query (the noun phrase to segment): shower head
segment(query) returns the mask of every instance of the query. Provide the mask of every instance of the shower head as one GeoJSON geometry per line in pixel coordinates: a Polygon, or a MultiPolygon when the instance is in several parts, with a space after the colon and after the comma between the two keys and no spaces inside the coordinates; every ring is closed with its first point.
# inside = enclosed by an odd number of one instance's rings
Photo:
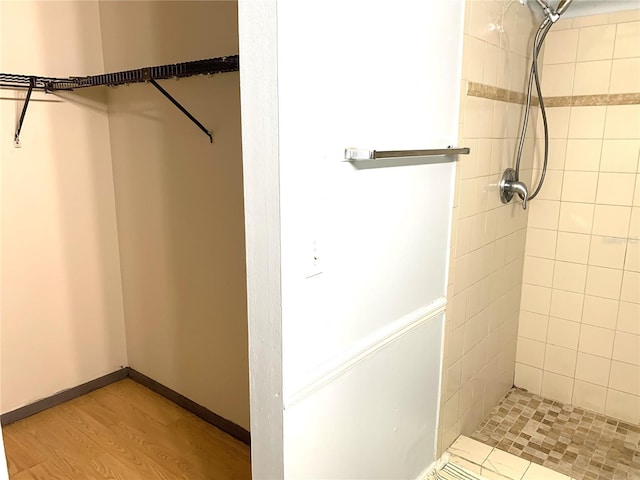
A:
{"type": "Polygon", "coordinates": [[[558,15],[562,15],[567,9],[572,2],[574,0],[561,0],[558,6],[556,11],[558,15]]]}
{"type": "Polygon", "coordinates": [[[550,21],[554,23],[558,20],[561,15],[565,12],[573,0],[561,0],[558,4],[557,9],[555,9],[545,0],[536,0],[537,2],[543,10],[544,13],[547,18],[546,22],[550,21]]]}

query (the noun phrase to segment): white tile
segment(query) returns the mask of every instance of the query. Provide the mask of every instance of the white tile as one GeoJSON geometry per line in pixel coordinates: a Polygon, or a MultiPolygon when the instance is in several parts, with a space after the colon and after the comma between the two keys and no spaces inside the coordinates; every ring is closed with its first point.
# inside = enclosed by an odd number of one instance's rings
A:
{"type": "Polygon", "coordinates": [[[573,391],[574,378],[560,375],[547,371],[543,371],[542,391],[541,395],[546,398],[559,401],[567,404],[571,402],[573,391]]]}
{"type": "Polygon", "coordinates": [[[614,331],[608,329],[586,325],[582,325],[580,332],[579,346],[578,349],[581,352],[587,353],[598,356],[607,358],[611,358],[613,348],[614,336],[614,331]]]}
{"type": "Polygon", "coordinates": [[[449,449],[448,451],[452,454],[477,464],[480,465],[485,461],[494,448],[462,435],[461,434],[449,449]]]}
{"type": "Polygon", "coordinates": [[[631,423],[636,423],[640,422],[640,397],[612,389],[607,390],[607,399],[605,413],[613,417],[618,418],[631,423]]]}
{"type": "Polygon", "coordinates": [[[616,361],[612,361],[609,384],[609,388],[613,389],[634,395],[640,396],[640,367],[637,365],[632,365],[625,363],[616,361]]]}
{"type": "Polygon", "coordinates": [[[513,480],[520,480],[529,466],[529,462],[516,456],[500,450],[494,449],[482,465],[485,468],[513,480]]]}
{"type": "Polygon", "coordinates": [[[609,376],[610,372],[611,360],[604,358],[580,352],[579,351],[577,359],[575,378],[589,383],[605,387],[608,385],[609,376]]]}
{"type": "Polygon", "coordinates": [[[571,480],[571,478],[567,476],[532,462],[531,462],[527,470],[521,480],[571,480]]]}
{"type": "Polygon", "coordinates": [[[635,365],[640,365],[640,335],[635,335],[628,333],[617,331],[615,334],[615,338],[612,358],[619,361],[629,363],[635,365]]]}
{"type": "Polygon", "coordinates": [[[561,375],[569,377],[574,377],[575,371],[577,351],[552,345],[547,345],[545,353],[544,370],[561,375]]]}
{"type": "Polygon", "coordinates": [[[580,324],[575,322],[554,317],[550,317],[549,322],[547,342],[548,342],[549,346],[554,345],[574,350],[577,350],[580,328],[580,324]]]}
{"type": "Polygon", "coordinates": [[[531,366],[520,363],[516,363],[515,370],[515,377],[514,382],[515,386],[525,389],[530,392],[538,395],[541,393],[542,379],[542,370],[531,366]]]}
{"type": "Polygon", "coordinates": [[[607,389],[606,387],[585,382],[575,379],[572,405],[578,406],[588,410],[600,413],[604,413],[605,409],[607,389]]]}

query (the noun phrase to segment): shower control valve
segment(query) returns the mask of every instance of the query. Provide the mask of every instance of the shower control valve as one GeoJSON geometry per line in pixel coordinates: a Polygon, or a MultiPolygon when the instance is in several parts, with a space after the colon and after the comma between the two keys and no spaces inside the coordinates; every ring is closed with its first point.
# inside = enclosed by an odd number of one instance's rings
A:
{"type": "Polygon", "coordinates": [[[513,197],[514,193],[517,193],[522,200],[522,206],[526,211],[529,196],[527,186],[522,182],[516,180],[516,174],[515,170],[511,168],[506,168],[499,183],[499,192],[502,203],[509,203],[513,197]]]}

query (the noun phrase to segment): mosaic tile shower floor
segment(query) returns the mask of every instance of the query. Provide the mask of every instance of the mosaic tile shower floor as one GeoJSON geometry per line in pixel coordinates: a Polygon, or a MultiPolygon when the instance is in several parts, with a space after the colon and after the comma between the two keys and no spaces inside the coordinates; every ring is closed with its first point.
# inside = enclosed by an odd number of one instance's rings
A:
{"type": "Polygon", "coordinates": [[[545,399],[520,389],[512,389],[470,437],[481,442],[569,476],[578,480],[640,480],[640,426],[634,425],[576,407],[545,399]]]}

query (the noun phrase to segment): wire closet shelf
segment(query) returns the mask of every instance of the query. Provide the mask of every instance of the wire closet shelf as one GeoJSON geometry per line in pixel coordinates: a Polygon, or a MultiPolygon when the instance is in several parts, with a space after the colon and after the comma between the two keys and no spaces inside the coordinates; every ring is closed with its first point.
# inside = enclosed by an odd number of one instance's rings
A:
{"type": "Polygon", "coordinates": [[[65,78],[61,78],[5,73],[0,73],[0,88],[15,89],[27,89],[27,93],[22,112],[16,129],[15,140],[16,146],[19,146],[19,136],[31,95],[32,91],[43,91],[47,93],[53,93],[57,91],[71,91],[77,89],[101,86],[112,86],[127,85],[135,83],[150,83],[157,89],[208,136],[211,142],[213,141],[212,133],[208,130],[174,98],[155,81],[158,80],[233,72],[239,71],[239,55],[227,56],[166,65],[155,66],[91,76],[72,76],[65,78]]]}

